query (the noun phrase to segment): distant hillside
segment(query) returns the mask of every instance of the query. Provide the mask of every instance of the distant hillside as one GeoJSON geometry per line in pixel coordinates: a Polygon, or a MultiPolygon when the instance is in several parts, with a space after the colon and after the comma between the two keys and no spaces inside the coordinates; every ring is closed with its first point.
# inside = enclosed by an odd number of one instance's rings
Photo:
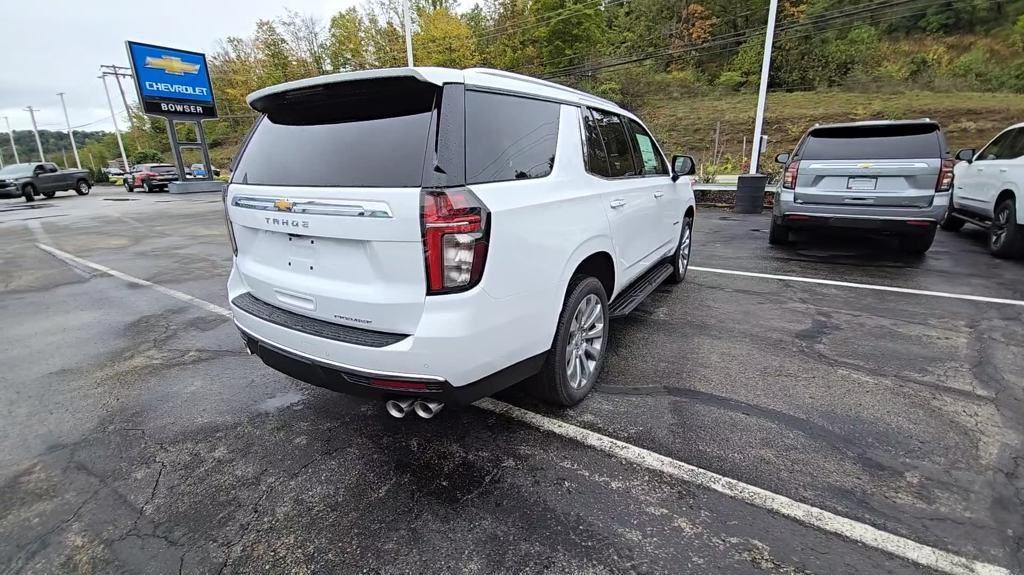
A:
{"type": "MultiPolygon", "coordinates": [[[[818,91],[814,92],[771,93],[768,98],[765,133],[771,139],[764,158],[769,159],[779,152],[791,150],[806,129],[816,123],[885,119],[931,118],[938,121],[944,128],[951,150],[982,145],[1007,126],[1024,120],[1024,96],[1016,94],[990,93],[942,93],[916,92],[889,94],[818,91]]],[[[739,165],[743,138],[752,138],[756,101],[756,94],[731,93],[709,96],[652,96],[634,106],[669,153],[688,153],[709,160],[717,122],[721,122],[720,147],[724,148],[723,160],[739,165]]]]}

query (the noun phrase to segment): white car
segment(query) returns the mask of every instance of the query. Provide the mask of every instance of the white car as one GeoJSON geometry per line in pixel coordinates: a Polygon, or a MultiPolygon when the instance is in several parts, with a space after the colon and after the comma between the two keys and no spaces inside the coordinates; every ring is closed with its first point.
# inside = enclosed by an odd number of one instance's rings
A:
{"type": "Polygon", "coordinates": [[[411,410],[430,418],[446,402],[469,403],[538,373],[536,392],[557,405],[579,403],[594,385],[608,351],[609,319],[629,312],[664,281],[682,282],[690,260],[694,199],[689,177],[695,167],[690,156],[675,156],[671,165],[637,117],[604,99],[526,76],[485,69],[404,68],[335,74],[281,84],[250,94],[248,104],[264,115],[245,142],[224,198],[235,258],[227,289],[234,317],[248,348],[268,365],[295,378],[336,391],[391,396],[387,411],[400,418],[411,410]]]}
{"type": "Polygon", "coordinates": [[[955,157],[961,161],[954,167],[954,188],[947,214],[940,224],[943,229],[956,232],[968,222],[988,230],[988,246],[991,253],[998,257],[1024,257],[1024,226],[1021,221],[1024,213],[1024,122],[1010,127],[999,134],[978,153],[973,149],[961,149],[955,157]]]}

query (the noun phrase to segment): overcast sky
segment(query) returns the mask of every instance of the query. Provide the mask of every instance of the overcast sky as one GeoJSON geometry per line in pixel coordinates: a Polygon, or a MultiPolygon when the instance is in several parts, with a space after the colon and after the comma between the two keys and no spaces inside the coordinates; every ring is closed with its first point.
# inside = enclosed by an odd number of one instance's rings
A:
{"type": "MultiPolygon", "coordinates": [[[[285,6],[298,12],[320,16],[325,21],[336,12],[358,4],[359,0],[35,0],[1,0],[0,5],[0,26],[4,40],[0,55],[0,117],[8,116],[14,130],[31,129],[29,114],[22,109],[30,105],[41,110],[36,116],[40,129],[66,129],[57,93],[64,91],[72,126],[90,123],[83,130],[113,130],[101,80],[97,79],[100,64],[128,65],[124,40],[132,40],[207,53],[214,51],[219,41],[225,37],[250,35],[258,19],[271,19],[284,14],[285,6]]],[[[111,95],[122,122],[124,109],[115,85],[110,78],[111,95]]],[[[130,100],[134,102],[134,88],[126,82],[130,100]]],[[[0,131],[6,132],[6,126],[0,119],[0,131]]]]}

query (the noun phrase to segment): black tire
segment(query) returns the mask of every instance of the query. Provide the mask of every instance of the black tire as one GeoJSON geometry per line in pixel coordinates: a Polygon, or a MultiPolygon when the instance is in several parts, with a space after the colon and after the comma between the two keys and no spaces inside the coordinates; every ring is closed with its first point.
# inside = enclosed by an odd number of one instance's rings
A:
{"type": "Polygon", "coordinates": [[[777,223],[773,217],[770,225],[769,234],[769,243],[772,245],[784,245],[789,243],[790,239],[790,228],[777,223]]]}
{"type": "Polygon", "coordinates": [[[135,188],[132,182],[132,181],[127,178],[124,181],[124,185],[127,192],[130,193],[134,192],[135,188]]]}
{"type": "Polygon", "coordinates": [[[989,229],[988,240],[989,251],[997,258],[1014,258],[1024,255],[1024,226],[1020,225],[1016,212],[1015,200],[1011,198],[1003,201],[996,208],[992,224],[989,229]]]}
{"type": "Polygon", "coordinates": [[[45,191],[41,194],[46,198],[51,198],[55,197],[56,193],[56,191],[45,191]]]}
{"type": "Polygon", "coordinates": [[[558,320],[555,336],[550,351],[538,377],[534,378],[534,394],[543,400],[558,406],[569,407],[577,404],[584,399],[593,387],[600,373],[608,350],[609,309],[604,287],[595,277],[576,275],[570,282],[564,304],[558,320]],[[573,326],[585,301],[594,302],[589,296],[594,296],[600,305],[599,316],[593,325],[601,324],[597,329],[600,334],[597,343],[597,356],[592,365],[588,363],[586,347],[579,344],[582,327],[573,326]],[[579,362],[581,356],[590,372],[585,378],[579,362]],[[570,378],[570,359],[574,364],[578,378],[570,378]],[[573,356],[568,355],[570,346],[574,349],[573,356]]]}
{"type": "Polygon", "coordinates": [[[147,193],[153,193],[155,190],[152,183],[148,180],[144,180],[143,183],[144,188],[147,193]]]}
{"type": "Polygon", "coordinates": [[[76,187],[74,191],[80,196],[84,196],[89,194],[91,190],[91,186],[89,184],[87,180],[81,179],[76,182],[76,187]]]}
{"type": "Polygon", "coordinates": [[[678,284],[684,281],[689,266],[692,247],[692,232],[693,218],[688,216],[683,218],[679,241],[672,260],[673,271],[666,281],[673,284],[678,284]]]}
{"type": "Polygon", "coordinates": [[[949,205],[939,225],[944,231],[956,232],[963,228],[966,223],[966,221],[953,215],[952,193],[951,192],[949,205]]]}
{"type": "Polygon", "coordinates": [[[28,184],[23,187],[23,196],[26,202],[34,202],[35,200],[36,189],[35,186],[31,184],[28,184]]]}
{"type": "Polygon", "coordinates": [[[899,243],[901,251],[911,254],[917,255],[921,255],[927,252],[932,245],[936,234],[936,229],[932,228],[929,232],[922,234],[917,234],[904,236],[899,239],[899,243]]]}

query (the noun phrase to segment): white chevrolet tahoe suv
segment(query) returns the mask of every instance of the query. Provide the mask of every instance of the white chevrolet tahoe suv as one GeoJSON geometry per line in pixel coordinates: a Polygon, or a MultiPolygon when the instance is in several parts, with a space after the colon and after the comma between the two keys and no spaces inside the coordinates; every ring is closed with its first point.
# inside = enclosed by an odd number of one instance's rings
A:
{"type": "Polygon", "coordinates": [[[1010,127],[999,134],[978,153],[973,149],[961,149],[955,157],[962,161],[954,167],[954,187],[948,210],[940,225],[946,231],[958,231],[968,222],[988,230],[988,248],[993,255],[1004,258],[1024,256],[1024,142],[1024,122],[1010,127]]]}
{"type": "Polygon", "coordinates": [[[486,69],[401,68],[336,74],[277,85],[250,94],[248,103],[263,115],[243,145],[224,199],[235,259],[227,290],[235,320],[249,349],[271,367],[303,381],[336,391],[391,396],[387,410],[398,417],[411,410],[427,418],[446,402],[469,403],[536,374],[537,393],[555,404],[569,406],[581,401],[592,388],[607,354],[610,318],[626,314],[663,281],[682,282],[689,264],[694,203],[691,186],[692,158],[678,155],[670,165],[639,119],[607,100],[529,77],[486,69]]]}

